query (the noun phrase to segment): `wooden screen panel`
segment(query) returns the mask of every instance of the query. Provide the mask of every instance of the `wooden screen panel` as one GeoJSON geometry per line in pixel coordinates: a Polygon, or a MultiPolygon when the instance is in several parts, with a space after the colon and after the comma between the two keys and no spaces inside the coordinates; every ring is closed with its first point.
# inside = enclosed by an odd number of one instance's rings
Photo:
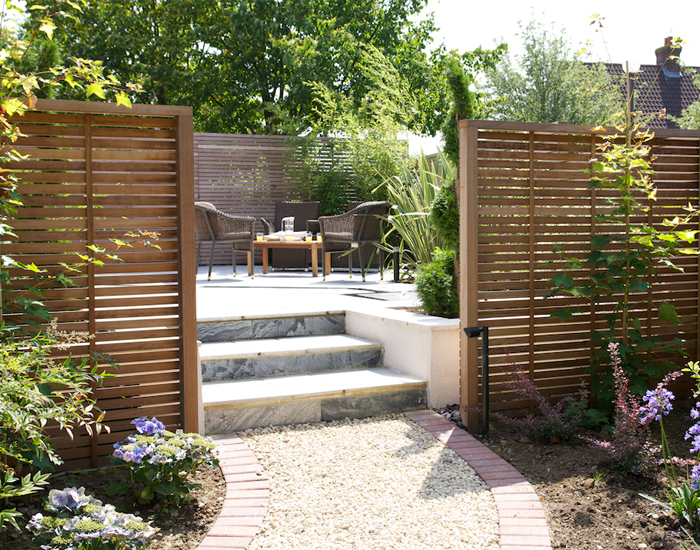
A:
{"type": "MultiPolygon", "coordinates": [[[[552,276],[563,269],[566,257],[584,257],[590,250],[591,235],[615,232],[595,217],[608,211],[611,191],[589,188],[589,175],[582,171],[590,166],[602,137],[585,127],[468,121],[461,126],[461,196],[468,199],[462,205],[462,257],[468,268],[461,271],[462,326],[490,326],[490,408],[508,414],[521,414],[534,408],[508,388],[504,382],[513,362],[520,365],[546,396],[556,400],[576,392],[591,362],[590,331],[605,326],[605,316],[611,306],[597,306],[562,294],[545,300],[553,286],[552,276]],[[551,314],[566,307],[582,310],[564,323],[550,318],[551,314]]],[[[698,257],[682,256],[673,259],[683,270],[660,269],[650,292],[633,295],[634,314],[639,317],[646,332],[667,339],[682,337],[689,358],[698,359],[698,257]],[[672,326],[660,321],[648,304],[649,297],[656,304],[667,299],[677,307],[682,324],[672,326]]],[[[663,219],[683,215],[687,204],[697,207],[700,133],[683,131],[658,133],[652,143],[658,196],[641,220],[659,227],[663,219]]],[[[462,405],[476,407],[482,396],[477,342],[462,341],[462,405]]],[[[585,279],[590,276],[589,268],[567,272],[575,278],[585,279]]],[[[468,419],[471,430],[477,430],[478,415],[472,413],[468,419]]],[[[688,381],[675,386],[683,394],[688,394],[688,381]]],[[[680,226],[684,229],[697,229],[697,219],[694,226],[680,226]]]]}
{"type": "MultiPolygon", "coordinates": [[[[256,231],[264,231],[260,218],[274,222],[275,206],[276,201],[302,200],[301,188],[304,182],[299,179],[298,164],[294,160],[295,138],[283,136],[221,134],[194,134],[195,160],[195,200],[213,203],[218,209],[230,214],[251,216],[257,219],[256,231]]],[[[328,140],[320,140],[313,152],[319,169],[340,167],[351,175],[352,170],[347,157],[327,146],[328,140]]],[[[218,265],[231,265],[231,248],[220,244],[215,250],[214,263],[218,265]]],[[[203,244],[201,254],[201,265],[208,265],[211,245],[203,244]]],[[[255,251],[256,262],[261,263],[261,251],[255,251]]],[[[236,257],[239,263],[245,259],[240,251],[236,257]]],[[[348,200],[358,200],[351,190],[348,200]]]]}
{"type": "MultiPolygon", "coordinates": [[[[72,441],[53,429],[54,444],[66,461],[64,469],[105,464],[112,444],[134,431],[130,421],[139,416],[157,416],[170,429],[197,429],[196,384],[196,321],[194,317],[194,273],[192,132],[190,109],[137,106],[130,110],[107,105],[73,102],[39,102],[40,111],[29,112],[17,120],[24,135],[16,143],[17,150],[29,158],[9,165],[19,178],[23,204],[12,223],[17,236],[4,245],[3,253],[52,273],[64,270],[60,263],[76,264],[79,253],[101,260],[105,265],[86,264],[73,274],[73,287],[48,289],[44,301],[62,331],[85,331],[93,336],[86,342],[71,346],[69,352],[75,356],[98,355],[97,364],[113,375],[95,390],[99,407],[106,411],[105,422],[112,431],[93,438],[82,432],[72,441]]],[[[16,296],[31,282],[21,270],[10,271],[16,296]]]]}

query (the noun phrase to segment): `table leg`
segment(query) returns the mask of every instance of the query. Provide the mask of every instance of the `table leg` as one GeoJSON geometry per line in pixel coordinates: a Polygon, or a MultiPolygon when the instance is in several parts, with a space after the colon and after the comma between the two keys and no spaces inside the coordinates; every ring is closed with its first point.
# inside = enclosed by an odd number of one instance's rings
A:
{"type": "Polygon", "coordinates": [[[262,248],[263,271],[263,274],[267,274],[268,272],[269,261],[268,257],[268,253],[269,249],[267,248],[262,248]]]}
{"type": "Polygon", "coordinates": [[[318,244],[312,240],[311,250],[312,262],[312,276],[317,278],[318,274],[318,244]]]}

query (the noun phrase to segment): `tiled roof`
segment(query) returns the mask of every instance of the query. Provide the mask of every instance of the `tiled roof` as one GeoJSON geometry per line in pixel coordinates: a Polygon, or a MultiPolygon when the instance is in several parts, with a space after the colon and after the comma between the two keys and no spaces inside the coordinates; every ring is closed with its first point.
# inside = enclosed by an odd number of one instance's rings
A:
{"type": "MultiPolygon", "coordinates": [[[[645,113],[657,113],[664,109],[667,115],[681,116],[683,110],[700,98],[700,90],[694,85],[692,72],[700,72],[700,67],[683,67],[680,73],[674,73],[664,67],[657,65],[641,65],[638,71],[632,74],[634,93],[634,104],[633,109],[645,113]]],[[[624,81],[625,71],[621,64],[606,64],[608,71],[614,76],[619,76],[621,89],[625,95],[626,85],[624,81]]],[[[675,128],[679,127],[666,116],[660,120],[654,118],[647,125],[651,128],[675,128]]]]}

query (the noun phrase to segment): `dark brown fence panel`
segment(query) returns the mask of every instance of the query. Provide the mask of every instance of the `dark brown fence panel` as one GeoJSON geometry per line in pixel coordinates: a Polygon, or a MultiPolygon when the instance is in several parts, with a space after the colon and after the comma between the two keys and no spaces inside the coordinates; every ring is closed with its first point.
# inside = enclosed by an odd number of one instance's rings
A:
{"type": "MultiPolygon", "coordinates": [[[[553,287],[552,276],[564,268],[565,258],[585,256],[590,250],[591,235],[614,232],[596,219],[596,215],[609,212],[610,191],[589,189],[589,175],[582,171],[589,167],[603,136],[592,132],[591,127],[469,121],[461,122],[461,208],[462,230],[461,320],[464,326],[489,325],[491,369],[490,382],[491,410],[511,415],[533,407],[503,385],[512,363],[521,365],[544,394],[555,400],[576,393],[582,379],[586,381],[593,351],[589,340],[592,327],[605,327],[605,316],[613,306],[603,307],[562,295],[544,300],[553,287]],[[582,310],[564,323],[550,318],[551,314],[567,307],[582,310]]],[[[661,268],[650,292],[633,295],[634,313],[648,334],[668,339],[681,336],[690,359],[698,359],[698,256],[683,256],[673,259],[684,271],[661,268]],[[667,299],[677,307],[682,324],[670,325],[661,321],[648,306],[649,296],[656,304],[667,299]]],[[[643,221],[660,227],[662,220],[684,215],[686,205],[698,206],[700,132],[658,131],[652,143],[658,195],[643,221]]],[[[462,341],[462,405],[475,408],[481,400],[480,350],[475,340],[462,341]]],[[[588,268],[568,273],[575,278],[589,278],[588,268]]],[[[469,429],[474,429],[479,417],[471,412],[469,429]]],[[[677,388],[683,393],[688,391],[688,381],[677,388]]]]}
{"type": "MultiPolygon", "coordinates": [[[[138,106],[129,109],[96,103],[40,101],[37,109],[16,120],[25,136],[16,141],[16,149],[28,158],[10,165],[22,182],[19,187],[24,203],[11,223],[18,237],[3,245],[3,253],[52,273],[63,269],[59,263],[76,263],[79,253],[104,260],[102,267],[90,263],[73,276],[74,286],[49,290],[44,303],[57,320],[59,330],[89,332],[93,337],[86,343],[70,347],[73,355],[101,354],[120,365],[106,369],[114,375],[95,391],[111,432],[92,438],[79,433],[74,441],[55,433],[55,443],[66,461],[65,468],[77,468],[104,463],[114,442],[124,439],[132,430],[131,420],[140,416],[156,416],[172,429],[198,430],[194,266],[192,116],[190,108],[138,106]],[[97,249],[117,255],[119,260],[105,258],[97,249]]],[[[10,269],[17,294],[27,281],[22,270],[10,269]]]]}
{"type": "MultiPolygon", "coordinates": [[[[213,203],[218,209],[231,214],[251,216],[257,219],[264,218],[270,221],[274,220],[275,202],[283,200],[300,200],[298,184],[291,173],[289,161],[288,137],[281,136],[218,134],[195,134],[194,140],[195,172],[195,200],[213,203]]],[[[231,247],[220,245],[215,252],[215,265],[231,265],[231,247]]],[[[203,265],[209,262],[210,245],[204,244],[201,253],[203,265]]],[[[256,222],[256,230],[263,231],[262,223],[256,222]]],[[[239,253],[238,261],[243,261],[243,255],[239,253]]]]}
{"type": "MultiPolygon", "coordinates": [[[[219,134],[194,134],[195,174],[195,200],[213,203],[218,209],[230,214],[251,216],[257,219],[263,218],[273,222],[276,201],[304,200],[304,182],[300,178],[298,161],[294,160],[296,147],[301,146],[297,138],[284,136],[219,134]]],[[[315,157],[317,167],[322,170],[342,168],[346,173],[353,173],[346,154],[328,146],[328,140],[320,140],[310,153],[315,157]]],[[[215,252],[214,264],[219,265],[231,265],[231,251],[229,247],[220,245],[215,252]]],[[[207,265],[210,252],[209,244],[203,244],[201,255],[201,265],[207,265]]],[[[244,261],[244,254],[239,252],[237,258],[238,263],[244,261]]],[[[357,196],[349,191],[348,200],[357,200],[357,196]]],[[[264,226],[258,221],[255,228],[261,232],[264,226]]],[[[257,251],[256,262],[261,263],[261,253],[257,251]]]]}

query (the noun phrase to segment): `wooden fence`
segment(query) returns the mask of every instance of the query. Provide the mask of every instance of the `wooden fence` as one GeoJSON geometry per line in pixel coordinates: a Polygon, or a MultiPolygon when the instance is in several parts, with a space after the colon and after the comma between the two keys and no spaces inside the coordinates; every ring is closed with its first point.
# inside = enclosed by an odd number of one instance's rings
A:
{"type": "MultiPolygon", "coordinates": [[[[230,214],[251,216],[257,219],[263,218],[273,222],[276,201],[293,200],[304,200],[303,183],[299,169],[299,164],[294,155],[294,146],[301,146],[301,141],[286,136],[219,134],[194,134],[194,175],[196,200],[213,203],[218,209],[230,214]]],[[[345,171],[351,172],[346,156],[335,151],[326,140],[317,142],[322,146],[315,147],[313,152],[319,167],[342,166],[345,171]]],[[[231,265],[231,249],[221,245],[216,249],[214,264],[219,265],[231,265]]],[[[208,264],[210,247],[204,243],[201,254],[201,265],[208,264]]],[[[258,221],[255,229],[262,231],[263,225],[258,221]]],[[[257,262],[262,263],[259,250],[256,254],[257,262]]],[[[357,200],[357,196],[349,195],[348,200],[357,200]]],[[[239,252],[238,262],[244,258],[239,252]]]]}
{"type": "MultiPolygon", "coordinates": [[[[87,248],[94,245],[119,256],[120,261],[106,259],[103,268],[91,264],[80,269],[73,279],[75,286],[47,291],[45,304],[57,320],[59,330],[88,332],[94,336],[86,343],[70,347],[71,354],[84,356],[91,352],[111,356],[121,368],[107,368],[113,374],[96,393],[99,407],[106,411],[105,421],[112,431],[93,438],[78,432],[74,441],[58,435],[54,444],[66,461],[65,468],[83,468],[105,462],[114,442],[124,439],[134,429],[130,422],[138,416],[157,416],[170,429],[198,430],[194,238],[192,116],[191,108],[134,105],[132,109],[101,103],[41,100],[36,109],[16,120],[25,136],[16,141],[16,149],[29,158],[10,164],[21,182],[19,188],[24,203],[11,223],[18,237],[3,243],[3,253],[49,272],[61,271],[60,263],[76,263],[78,254],[103,257],[87,248]],[[130,233],[138,231],[158,232],[157,248],[148,246],[130,233]],[[133,246],[118,246],[111,238],[132,242],[133,246]]],[[[10,269],[15,298],[27,282],[24,271],[10,269]]]]}
{"type": "MultiPolygon", "coordinates": [[[[576,392],[591,362],[590,334],[593,327],[604,328],[606,308],[574,300],[563,295],[543,300],[553,287],[552,276],[563,268],[563,258],[584,256],[590,250],[591,234],[610,232],[594,216],[609,210],[605,191],[588,189],[589,177],[582,169],[589,168],[602,136],[589,127],[477,121],[460,122],[461,266],[461,326],[490,326],[490,409],[511,415],[533,406],[504,386],[505,373],[513,362],[520,364],[545,395],[557,399],[576,392]],[[552,313],[574,305],[583,310],[565,323],[549,317],[552,313]]],[[[651,143],[658,196],[645,221],[658,227],[663,219],[685,214],[684,205],[699,206],[700,131],[659,130],[651,143]]],[[[647,333],[665,338],[682,337],[688,359],[698,360],[700,298],[698,256],[683,256],[673,260],[684,270],[661,269],[650,296],[656,303],[667,299],[677,307],[681,325],[664,324],[647,305],[648,293],[634,294],[635,313],[647,333]]],[[[475,410],[481,401],[480,341],[462,336],[462,405],[469,408],[468,427],[476,431],[479,417],[475,410]]],[[[572,272],[573,277],[589,277],[590,271],[572,272]]],[[[689,381],[679,387],[687,393],[689,381]]]]}

